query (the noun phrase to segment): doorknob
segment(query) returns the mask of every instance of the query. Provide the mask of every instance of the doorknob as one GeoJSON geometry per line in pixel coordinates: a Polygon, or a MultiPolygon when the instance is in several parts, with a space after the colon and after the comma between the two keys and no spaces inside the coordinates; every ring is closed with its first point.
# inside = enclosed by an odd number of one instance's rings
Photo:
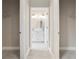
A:
{"type": "Polygon", "coordinates": [[[18,33],[21,34],[21,32],[18,33]]]}

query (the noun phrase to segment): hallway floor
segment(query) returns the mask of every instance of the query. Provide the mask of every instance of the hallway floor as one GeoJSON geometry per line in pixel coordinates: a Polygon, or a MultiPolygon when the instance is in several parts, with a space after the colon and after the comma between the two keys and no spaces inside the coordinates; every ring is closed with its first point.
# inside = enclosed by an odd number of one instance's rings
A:
{"type": "Polygon", "coordinates": [[[31,50],[29,54],[28,59],[52,59],[52,57],[48,50],[40,51],[42,50],[31,50]]]}
{"type": "MultiPolygon", "coordinates": [[[[20,59],[20,53],[19,53],[19,50],[3,50],[3,53],[2,53],[2,59],[20,59]]],[[[34,59],[34,58],[37,59],[38,58],[38,59],[44,59],[44,58],[47,59],[48,58],[48,59],[51,59],[50,54],[48,52],[44,52],[44,51],[43,52],[42,51],[40,52],[40,51],[36,51],[37,53],[35,53],[33,51],[31,51],[31,54],[29,55],[28,59],[34,59]],[[45,58],[45,56],[47,56],[47,55],[49,56],[49,58],[47,57],[45,58]],[[41,54],[41,52],[43,53],[41,54]],[[48,54],[45,53],[48,53],[48,54]],[[34,53],[34,54],[33,54],[34,53]],[[39,56],[39,57],[38,56],[39,56]],[[40,56],[41,56],[41,57],[40,56]]],[[[62,50],[60,51],[60,59],[76,59],[76,54],[75,51],[62,50]]]]}

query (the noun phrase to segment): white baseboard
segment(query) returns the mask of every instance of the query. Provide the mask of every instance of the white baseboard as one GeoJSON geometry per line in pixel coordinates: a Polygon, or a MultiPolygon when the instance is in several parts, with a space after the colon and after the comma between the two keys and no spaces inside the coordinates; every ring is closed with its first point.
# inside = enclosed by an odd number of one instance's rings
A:
{"type": "MultiPolygon", "coordinates": [[[[20,50],[20,48],[18,47],[3,47],[2,50],[20,50]]],[[[76,48],[74,47],[60,47],[60,50],[69,50],[76,51],[76,48]]],[[[29,47],[29,49],[30,49],[30,48],[29,47]]],[[[50,48],[49,47],[49,49],[50,49],[50,48]]]]}

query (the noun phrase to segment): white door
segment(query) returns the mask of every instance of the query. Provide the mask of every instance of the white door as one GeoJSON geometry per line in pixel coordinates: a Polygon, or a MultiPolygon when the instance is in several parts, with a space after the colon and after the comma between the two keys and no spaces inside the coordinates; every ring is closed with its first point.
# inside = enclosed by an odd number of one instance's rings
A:
{"type": "Polygon", "coordinates": [[[31,15],[30,20],[30,34],[31,44],[31,48],[34,49],[47,49],[49,45],[48,46],[49,42],[49,8],[45,7],[47,8],[43,7],[42,8],[40,7],[31,7],[30,10],[30,14],[31,12],[30,17],[31,15]]]}
{"type": "Polygon", "coordinates": [[[20,59],[27,59],[27,53],[29,49],[29,5],[28,0],[20,0],[20,59]]]}

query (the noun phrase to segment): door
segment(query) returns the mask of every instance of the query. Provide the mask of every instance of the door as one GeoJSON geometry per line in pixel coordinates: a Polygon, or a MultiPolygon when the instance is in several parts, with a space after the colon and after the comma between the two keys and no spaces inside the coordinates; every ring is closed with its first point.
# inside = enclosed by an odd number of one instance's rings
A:
{"type": "Polygon", "coordinates": [[[27,59],[27,55],[29,50],[29,7],[28,0],[20,0],[20,59],[27,59]]]}

